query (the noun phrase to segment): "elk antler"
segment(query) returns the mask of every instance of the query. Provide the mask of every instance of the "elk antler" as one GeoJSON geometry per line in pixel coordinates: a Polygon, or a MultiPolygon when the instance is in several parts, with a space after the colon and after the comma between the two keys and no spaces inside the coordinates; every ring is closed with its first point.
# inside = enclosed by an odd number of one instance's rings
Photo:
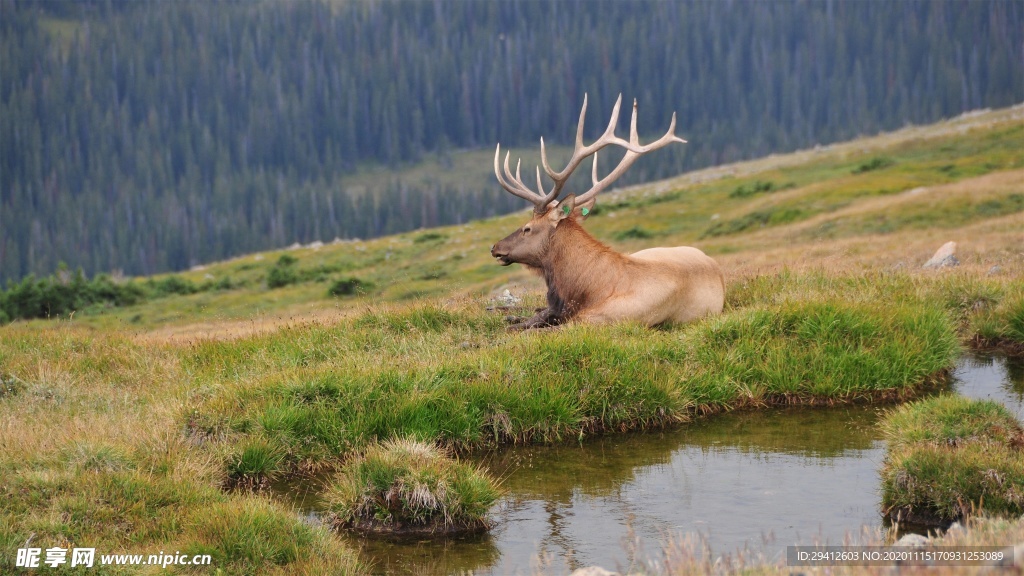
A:
{"type": "Polygon", "coordinates": [[[566,167],[559,172],[555,172],[548,163],[543,138],[541,138],[541,154],[544,170],[554,183],[550,192],[545,191],[541,181],[539,166],[537,170],[537,184],[539,192],[535,192],[523,183],[520,176],[520,162],[517,162],[515,174],[510,171],[508,152],[504,160],[504,176],[499,169],[500,143],[496,151],[494,167],[497,179],[505,190],[534,204],[536,213],[543,213],[551,202],[558,197],[569,178],[582,161],[589,156],[594,156],[592,175],[593,186],[575,199],[578,204],[588,201],[624,174],[640,155],[663,147],[673,142],[687,142],[675,135],[676,116],[673,112],[669,129],[660,139],[647,145],[640,145],[636,127],[637,103],[634,99],[629,141],[617,137],[614,132],[618,120],[622,97],[620,93],[614,107],[609,124],[600,138],[587,147],[583,142],[583,130],[587,99],[585,95],[578,124],[574,152],[566,167]],[[597,164],[597,151],[614,144],[627,150],[618,166],[602,179],[598,179],[597,164]]]}

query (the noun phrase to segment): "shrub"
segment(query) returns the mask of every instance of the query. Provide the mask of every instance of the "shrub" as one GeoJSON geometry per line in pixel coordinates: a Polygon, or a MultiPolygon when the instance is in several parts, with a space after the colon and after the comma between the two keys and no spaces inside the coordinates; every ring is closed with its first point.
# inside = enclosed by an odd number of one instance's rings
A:
{"type": "Polygon", "coordinates": [[[328,291],[328,295],[338,297],[352,295],[367,292],[373,285],[354,277],[350,277],[337,280],[331,286],[328,291]]]}
{"type": "Polygon", "coordinates": [[[414,238],[414,243],[423,243],[443,240],[447,239],[447,235],[437,232],[427,232],[422,234],[421,234],[414,238]]]}
{"type": "Polygon", "coordinates": [[[652,232],[639,226],[635,226],[633,227],[615,234],[615,238],[618,240],[643,239],[648,239],[654,236],[652,232]]]}
{"type": "Polygon", "coordinates": [[[886,168],[895,164],[893,160],[887,157],[875,157],[871,159],[859,165],[859,166],[852,170],[852,174],[860,174],[886,168]]]}
{"type": "Polygon", "coordinates": [[[58,317],[99,303],[114,306],[127,306],[143,301],[146,293],[141,287],[132,282],[116,283],[109,275],[101,274],[88,281],[81,269],[72,274],[62,263],[53,275],[38,280],[31,274],[18,283],[9,282],[5,290],[0,291],[0,322],[5,320],[58,317]]]}
{"type": "Polygon", "coordinates": [[[282,287],[299,282],[299,276],[294,266],[297,261],[297,259],[287,254],[283,254],[275,265],[269,272],[267,278],[267,282],[268,288],[272,289],[282,287]]]}
{"type": "Polygon", "coordinates": [[[156,280],[150,279],[147,283],[149,287],[155,296],[166,296],[175,294],[182,295],[186,295],[193,294],[199,291],[194,283],[177,275],[172,275],[160,280],[156,280]]]}
{"type": "Polygon", "coordinates": [[[742,185],[733,190],[729,195],[730,198],[743,198],[755,195],[760,193],[771,192],[775,190],[776,188],[774,183],[770,181],[767,182],[758,180],[751,184],[750,186],[742,185]]]}

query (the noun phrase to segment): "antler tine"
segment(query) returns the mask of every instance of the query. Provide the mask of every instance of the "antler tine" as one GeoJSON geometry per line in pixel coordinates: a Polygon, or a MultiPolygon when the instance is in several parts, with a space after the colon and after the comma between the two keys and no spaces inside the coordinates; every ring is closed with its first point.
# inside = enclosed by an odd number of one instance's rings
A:
{"type": "MultiPolygon", "coordinates": [[[[509,164],[510,152],[507,152],[504,162],[504,175],[499,165],[500,159],[500,143],[496,149],[494,164],[495,175],[499,183],[505,190],[514,195],[533,203],[537,212],[543,209],[551,200],[545,200],[545,196],[539,194],[530,189],[524,184],[519,176],[521,161],[517,163],[516,173],[513,177],[509,164]]],[[[539,187],[542,191],[544,187],[539,187]]]]}
{"type": "Polygon", "coordinates": [[[674,142],[685,143],[687,141],[675,135],[676,116],[674,112],[668,130],[661,138],[644,146],[640,145],[636,126],[637,122],[637,103],[634,99],[630,131],[630,146],[626,146],[626,153],[616,168],[603,179],[598,180],[597,170],[596,153],[595,154],[592,177],[593,183],[592,188],[576,198],[576,203],[582,203],[591,199],[620,177],[635,161],[640,155],[666,146],[674,142]]]}

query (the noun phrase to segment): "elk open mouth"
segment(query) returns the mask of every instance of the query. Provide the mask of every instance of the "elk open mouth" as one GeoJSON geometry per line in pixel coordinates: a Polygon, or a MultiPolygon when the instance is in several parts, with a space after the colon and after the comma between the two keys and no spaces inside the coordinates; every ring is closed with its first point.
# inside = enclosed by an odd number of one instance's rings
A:
{"type": "Polygon", "coordinates": [[[513,262],[509,259],[507,255],[496,255],[494,256],[502,266],[510,266],[513,262]]]}

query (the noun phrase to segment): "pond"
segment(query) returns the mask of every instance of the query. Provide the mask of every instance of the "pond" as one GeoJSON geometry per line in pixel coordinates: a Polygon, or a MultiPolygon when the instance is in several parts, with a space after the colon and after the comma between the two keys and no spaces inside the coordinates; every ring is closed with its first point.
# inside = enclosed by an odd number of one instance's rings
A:
{"type": "MultiPolygon", "coordinates": [[[[655,560],[669,537],[685,534],[716,555],[746,550],[762,554],[769,560],[782,557],[788,544],[839,543],[882,528],[878,472],[886,450],[876,425],[885,408],[870,406],[827,408],[777,409],[721,415],[671,430],[599,438],[580,445],[520,448],[480,457],[481,463],[503,477],[507,494],[492,513],[496,526],[489,535],[441,541],[386,542],[345,536],[381,574],[473,572],[499,574],[567,573],[579,567],[598,565],[611,569],[626,569],[633,560],[655,560]]],[[[951,384],[956,393],[999,401],[1024,420],[1024,361],[996,356],[967,355],[957,364],[951,384]]],[[[314,514],[319,503],[314,493],[295,501],[298,509],[314,514]]]]}

